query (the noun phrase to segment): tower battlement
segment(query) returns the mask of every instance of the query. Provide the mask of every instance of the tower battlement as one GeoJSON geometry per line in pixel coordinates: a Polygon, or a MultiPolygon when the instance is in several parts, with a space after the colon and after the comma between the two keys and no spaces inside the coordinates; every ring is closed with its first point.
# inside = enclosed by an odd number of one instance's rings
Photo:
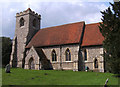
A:
{"type": "Polygon", "coordinates": [[[28,9],[22,12],[18,13],[16,13],[16,17],[22,16],[23,15],[30,14],[35,16],[39,18],[41,18],[41,15],[37,13],[36,13],[29,8],[28,9]]]}

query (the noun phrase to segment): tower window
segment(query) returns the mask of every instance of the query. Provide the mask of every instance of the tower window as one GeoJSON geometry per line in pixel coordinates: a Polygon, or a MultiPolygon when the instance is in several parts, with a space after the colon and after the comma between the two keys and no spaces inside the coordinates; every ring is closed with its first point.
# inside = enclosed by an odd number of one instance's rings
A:
{"type": "Polygon", "coordinates": [[[20,27],[23,26],[24,26],[24,19],[22,17],[20,20],[20,27]]]}
{"type": "Polygon", "coordinates": [[[53,49],[52,54],[52,61],[57,61],[55,49],[54,51],[53,49]]]}
{"type": "Polygon", "coordinates": [[[33,26],[36,27],[36,19],[34,19],[33,22],[33,26]]]}
{"type": "Polygon", "coordinates": [[[87,61],[87,52],[85,48],[84,53],[84,60],[87,61]]]}
{"type": "Polygon", "coordinates": [[[66,61],[71,61],[71,54],[69,49],[68,49],[65,51],[66,61]]]}

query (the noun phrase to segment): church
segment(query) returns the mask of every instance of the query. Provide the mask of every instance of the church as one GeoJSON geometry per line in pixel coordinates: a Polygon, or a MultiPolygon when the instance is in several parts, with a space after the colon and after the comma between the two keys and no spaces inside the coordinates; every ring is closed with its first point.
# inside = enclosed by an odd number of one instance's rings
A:
{"type": "Polygon", "coordinates": [[[41,15],[38,14],[33,11],[29,8],[28,9],[22,12],[18,13],[16,13],[16,25],[15,34],[13,39],[11,56],[10,61],[11,68],[12,67],[18,67],[26,69],[45,70],[53,69],[54,70],[66,70],[81,71],[87,69],[100,72],[104,72],[104,68],[103,47],[103,42],[104,38],[100,32],[98,26],[100,25],[99,23],[87,24],[86,25],[84,21],[79,22],[66,24],[58,26],[56,26],[45,28],[40,29],[41,23],[40,25],[41,19],[41,15]]]}

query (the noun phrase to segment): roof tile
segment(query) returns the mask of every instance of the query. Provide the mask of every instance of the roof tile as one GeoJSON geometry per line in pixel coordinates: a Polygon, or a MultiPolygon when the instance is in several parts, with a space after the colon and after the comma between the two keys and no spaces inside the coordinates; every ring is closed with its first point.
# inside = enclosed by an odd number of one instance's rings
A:
{"type": "Polygon", "coordinates": [[[80,39],[84,24],[84,22],[79,22],[75,23],[67,24],[64,25],[52,27],[41,29],[38,31],[26,47],[26,48],[30,48],[31,46],[38,47],[44,46],[59,45],[66,44],[79,43],[80,39]]]}
{"type": "Polygon", "coordinates": [[[86,24],[85,29],[84,35],[83,39],[82,46],[86,46],[97,45],[102,45],[103,43],[104,38],[99,30],[99,27],[97,27],[101,24],[97,23],[93,23],[95,24],[86,24]]]}
{"type": "MultiPolygon", "coordinates": [[[[75,23],[68,24],[52,27],[44,28],[39,30],[32,39],[26,47],[26,48],[30,48],[32,46],[36,47],[47,46],[59,45],[68,44],[79,43],[80,41],[81,36],[84,25],[84,22],[79,22],[75,23]]],[[[86,24],[85,26],[85,30],[83,38],[82,46],[87,46],[98,45],[102,45],[102,43],[104,39],[104,38],[100,32],[99,29],[99,23],[95,23],[93,24],[86,24]]]]}

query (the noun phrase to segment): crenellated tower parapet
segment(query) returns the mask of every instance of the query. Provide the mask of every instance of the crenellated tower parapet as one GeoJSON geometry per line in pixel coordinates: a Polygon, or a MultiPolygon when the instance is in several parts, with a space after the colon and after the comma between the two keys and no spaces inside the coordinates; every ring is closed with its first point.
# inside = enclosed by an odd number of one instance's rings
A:
{"type": "Polygon", "coordinates": [[[29,14],[35,16],[39,18],[41,18],[41,15],[37,13],[36,13],[29,8],[28,9],[22,12],[16,13],[16,17],[18,17],[29,14]]]}

